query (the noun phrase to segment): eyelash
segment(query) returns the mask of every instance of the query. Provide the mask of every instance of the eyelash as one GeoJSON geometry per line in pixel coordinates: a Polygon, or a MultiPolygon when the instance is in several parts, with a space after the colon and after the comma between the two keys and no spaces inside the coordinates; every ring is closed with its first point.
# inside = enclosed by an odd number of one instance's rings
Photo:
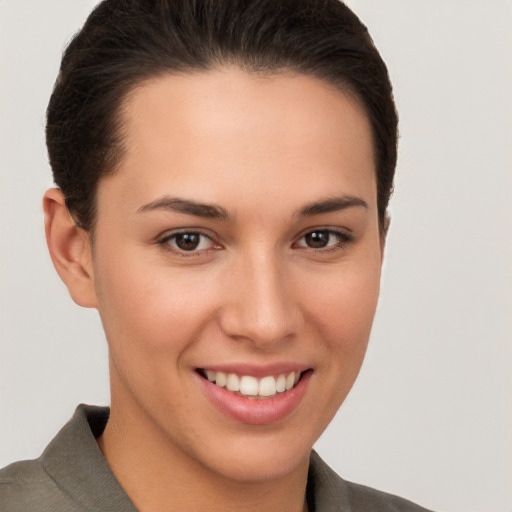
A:
{"type": "Polygon", "coordinates": [[[300,236],[294,244],[295,245],[309,235],[322,233],[323,234],[328,234],[329,238],[334,237],[336,238],[336,242],[324,247],[317,247],[317,248],[306,245],[298,245],[302,249],[312,251],[316,253],[328,253],[342,249],[353,243],[355,241],[354,236],[346,232],[336,229],[325,227],[318,227],[320,228],[311,229],[300,236]]]}
{"type": "Polygon", "coordinates": [[[213,241],[212,237],[205,233],[199,230],[190,229],[188,230],[183,230],[166,235],[157,242],[165,250],[173,253],[181,257],[196,257],[201,256],[210,251],[219,249],[222,247],[213,241]],[[212,246],[204,249],[193,249],[188,251],[171,245],[171,241],[176,241],[176,238],[181,235],[186,236],[198,236],[204,239],[208,239],[212,246]]]}
{"type": "MultiPolygon", "coordinates": [[[[157,243],[165,250],[173,253],[181,257],[199,257],[210,251],[221,249],[221,245],[215,243],[211,236],[199,230],[189,229],[171,233],[161,238],[157,243]],[[177,247],[173,247],[170,242],[176,239],[179,235],[188,236],[197,236],[208,239],[210,242],[211,246],[203,249],[198,249],[194,248],[188,251],[177,247]]],[[[293,246],[302,250],[312,251],[317,254],[322,253],[328,253],[342,249],[354,242],[354,236],[343,231],[325,227],[318,227],[320,228],[311,229],[300,235],[293,244],[293,246]],[[302,245],[299,244],[306,236],[320,233],[329,235],[329,241],[332,236],[336,237],[336,242],[322,247],[312,247],[306,244],[302,245]]],[[[200,239],[199,244],[202,244],[200,239]]]]}

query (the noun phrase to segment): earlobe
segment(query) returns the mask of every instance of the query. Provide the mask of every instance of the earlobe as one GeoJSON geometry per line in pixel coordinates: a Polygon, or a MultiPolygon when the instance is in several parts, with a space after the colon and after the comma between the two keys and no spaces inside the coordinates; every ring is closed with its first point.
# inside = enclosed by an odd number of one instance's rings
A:
{"type": "Polygon", "coordinates": [[[45,232],[48,247],[53,264],[63,282],[67,287],[72,299],[79,305],[85,307],[97,307],[93,275],[91,246],[89,234],[75,224],[66,206],[64,196],[59,189],[50,189],[44,194],[43,205],[45,220],[45,232]]]}

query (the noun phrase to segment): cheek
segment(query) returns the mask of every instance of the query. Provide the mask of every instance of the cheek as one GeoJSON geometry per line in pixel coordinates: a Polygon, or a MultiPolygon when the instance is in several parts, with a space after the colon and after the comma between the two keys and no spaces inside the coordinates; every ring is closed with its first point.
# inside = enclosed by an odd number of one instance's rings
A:
{"type": "MultiPolygon", "coordinates": [[[[318,386],[322,389],[321,396],[314,396],[322,430],[328,425],[349,393],[359,373],[366,350],[379,294],[380,270],[380,258],[374,258],[368,264],[350,263],[327,275],[318,276],[303,288],[308,301],[303,310],[310,312],[308,324],[314,330],[307,333],[307,338],[314,341],[314,349],[317,365],[318,386]]],[[[321,434],[312,423],[311,439],[316,439],[321,434]]]]}
{"type": "Polygon", "coordinates": [[[152,265],[135,254],[120,261],[113,262],[109,259],[98,260],[95,282],[98,301],[98,307],[111,350],[122,345],[122,350],[136,350],[152,353],[157,356],[162,352],[170,349],[178,351],[186,347],[193,340],[194,335],[213,313],[215,291],[210,279],[206,279],[202,273],[171,272],[165,265],[152,265]]]}
{"type": "Polygon", "coordinates": [[[312,313],[316,319],[315,325],[319,329],[321,337],[324,341],[324,348],[330,352],[331,356],[339,358],[344,366],[360,365],[364,356],[378,300],[380,284],[380,261],[376,259],[371,265],[352,266],[348,269],[342,269],[338,272],[330,276],[324,276],[323,280],[307,287],[306,292],[312,313]]]}

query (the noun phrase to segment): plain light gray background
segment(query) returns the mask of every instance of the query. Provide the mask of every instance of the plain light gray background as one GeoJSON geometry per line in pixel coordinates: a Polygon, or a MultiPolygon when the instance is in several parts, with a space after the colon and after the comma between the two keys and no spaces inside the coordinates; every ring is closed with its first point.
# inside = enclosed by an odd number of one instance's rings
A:
{"type": "MultiPolygon", "coordinates": [[[[512,1],[506,0],[354,0],[349,3],[366,23],[390,69],[401,119],[400,155],[380,303],[367,357],[360,377],[340,413],[317,444],[318,451],[343,477],[398,494],[440,511],[505,512],[512,511],[512,207],[512,1]]],[[[64,44],[83,22],[95,0],[0,0],[0,467],[17,459],[36,457],[80,402],[108,404],[107,352],[97,313],[74,306],[52,267],[44,244],[41,196],[51,182],[43,136],[44,114],[64,44]]]]}

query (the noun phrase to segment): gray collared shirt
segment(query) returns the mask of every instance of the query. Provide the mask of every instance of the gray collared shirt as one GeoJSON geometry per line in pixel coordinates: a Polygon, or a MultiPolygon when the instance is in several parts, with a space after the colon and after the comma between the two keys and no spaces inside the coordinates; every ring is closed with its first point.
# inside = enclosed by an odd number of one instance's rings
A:
{"type": "MultiPolygon", "coordinates": [[[[138,512],[135,507],[115,477],[97,445],[96,439],[103,431],[108,420],[109,408],[80,405],[72,418],[55,437],[38,459],[14,463],[0,471],[0,512],[138,512]]],[[[308,475],[307,500],[311,512],[428,512],[427,510],[401,498],[343,480],[323,462],[313,450],[308,475]]]]}

